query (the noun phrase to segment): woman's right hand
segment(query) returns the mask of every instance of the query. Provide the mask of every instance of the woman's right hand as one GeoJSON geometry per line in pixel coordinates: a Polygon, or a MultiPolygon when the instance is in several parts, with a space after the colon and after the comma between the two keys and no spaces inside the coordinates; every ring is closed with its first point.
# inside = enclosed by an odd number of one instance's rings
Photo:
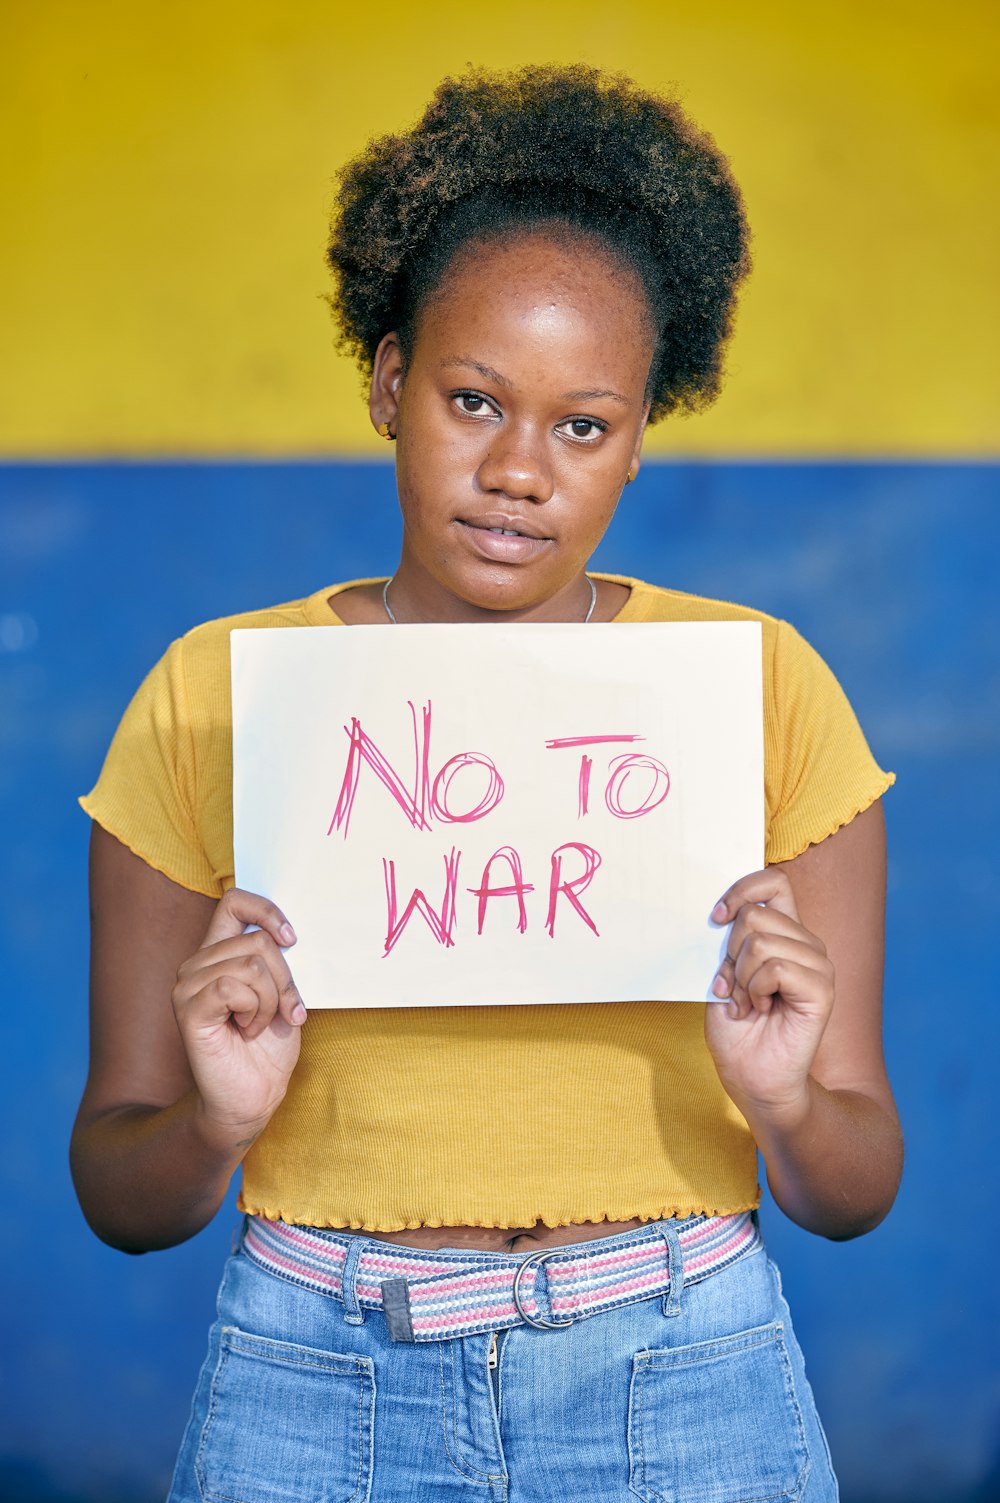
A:
{"type": "Polygon", "coordinates": [[[244,1152],[263,1129],[282,1100],[299,1053],[300,1030],[307,1014],[283,952],[297,941],[290,923],[272,901],[234,887],[219,900],[199,950],[180,965],[172,995],[173,1009],[200,1101],[201,1130],[211,1142],[223,1150],[244,1152]]]}

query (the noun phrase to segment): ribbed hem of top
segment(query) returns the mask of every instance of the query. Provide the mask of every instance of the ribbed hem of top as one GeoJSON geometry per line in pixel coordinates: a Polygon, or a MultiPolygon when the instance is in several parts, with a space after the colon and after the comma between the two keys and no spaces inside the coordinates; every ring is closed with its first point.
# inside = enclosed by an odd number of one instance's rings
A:
{"type": "Polygon", "coordinates": [[[138,847],[134,840],[112,821],[107,820],[96,808],[90,794],[78,798],[77,803],[89,817],[115,839],[150,867],[168,878],[173,882],[189,891],[218,900],[221,895],[221,889],[206,887],[170,868],[147,851],[138,847]]]}
{"type": "Polygon", "coordinates": [[[541,1224],[549,1229],[580,1225],[599,1225],[638,1219],[645,1222],[701,1216],[726,1216],[757,1209],[760,1203],[761,1194],[759,1186],[753,1198],[730,1204],[688,1201],[667,1202],[650,1209],[641,1209],[634,1206],[613,1206],[603,1210],[573,1213],[566,1216],[538,1213],[534,1219],[452,1220],[427,1219],[420,1221],[407,1221],[390,1218],[380,1221],[329,1218],[304,1209],[276,1208],[251,1203],[240,1191],[237,1201],[239,1211],[269,1220],[330,1230],[380,1233],[393,1233],[422,1229],[450,1229],[469,1226],[484,1229],[521,1230],[541,1224]]]}
{"type": "Polygon", "coordinates": [[[837,817],[820,833],[798,843],[794,841],[787,849],[777,844],[768,852],[767,864],[772,865],[792,860],[811,846],[819,843],[848,825],[859,815],[872,806],[897,780],[894,772],[882,772],[875,784],[849,806],[843,814],[837,817]]]}

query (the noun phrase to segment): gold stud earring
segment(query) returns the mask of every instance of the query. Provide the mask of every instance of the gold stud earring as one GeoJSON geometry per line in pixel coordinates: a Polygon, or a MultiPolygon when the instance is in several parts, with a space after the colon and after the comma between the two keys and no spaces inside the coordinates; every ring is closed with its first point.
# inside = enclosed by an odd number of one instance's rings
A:
{"type": "Polygon", "coordinates": [[[384,421],[378,426],[377,431],[380,437],[384,439],[391,440],[395,440],[395,435],[390,431],[388,422],[384,421]]]}
{"type": "Polygon", "coordinates": [[[629,469],[626,479],[626,484],[631,483],[634,479],[637,472],[634,466],[629,469]]]}

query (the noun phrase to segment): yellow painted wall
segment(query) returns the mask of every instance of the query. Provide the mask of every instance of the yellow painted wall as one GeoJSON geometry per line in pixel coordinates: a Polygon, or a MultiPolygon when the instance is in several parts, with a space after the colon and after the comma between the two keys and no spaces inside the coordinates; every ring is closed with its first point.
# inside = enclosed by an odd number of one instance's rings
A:
{"type": "Polygon", "coordinates": [[[809,4],[764,0],[675,5],[672,0],[511,0],[487,6],[441,0],[346,10],[334,0],[5,0],[0,17],[0,138],[4,229],[0,238],[0,455],[384,454],[368,427],[354,369],[333,352],[322,253],[333,171],[370,136],[412,121],[440,76],[470,61],[504,67],[531,61],[593,61],[659,89],[676,82],[683,102],[729,154],[747,195],[757,267],[743,301],[725,394],[709,415],[662,425],[650,439],[654,453],[974,455],[997,451],[996,140],[999,121],[996,6],[966,0],[944,7],[911,0],[809,4]]]}

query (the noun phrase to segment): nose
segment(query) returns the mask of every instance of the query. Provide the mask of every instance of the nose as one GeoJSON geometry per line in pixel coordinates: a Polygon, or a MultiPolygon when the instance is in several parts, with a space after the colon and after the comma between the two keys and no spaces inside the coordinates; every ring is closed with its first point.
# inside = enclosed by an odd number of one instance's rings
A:
{"type": "Polygon", "coordinates": [[[544,502],[552,497],[554,490],[554,478],[546,441],[547,435],[526,426],[500,423],[493,434],[489,449],[479,468],[477,478],[482,490],[520,500],[544,502]]]}

